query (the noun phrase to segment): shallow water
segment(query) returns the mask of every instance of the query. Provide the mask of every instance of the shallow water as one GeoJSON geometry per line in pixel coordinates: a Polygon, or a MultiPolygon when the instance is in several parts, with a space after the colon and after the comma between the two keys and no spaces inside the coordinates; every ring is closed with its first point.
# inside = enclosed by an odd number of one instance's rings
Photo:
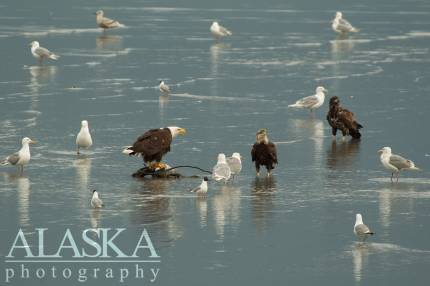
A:
{"type": "MultiPolygon", "coordinates": [[[[0,253],[6,257],[19,228],[23,229],[33,243],[36,236],[35,228],[49,228],[46,248],[55,250],[66,227],[78,232],[88,228],[127,228],[126,244],[134,244],[143,227],[147,229],[160,255],[159,274],[154,284],[259,285],[263,284],[324,285],[424,285],[430,281],[427,274],[430,263],[430,215],[428,205],[430,197],[430,159],[428,127],[429,81],[430,5],[425,1],[368,1],[341,3],[337,1],[243,1],[207,3],[194,0],[153,2],[131,1],[89,3],[85,1],[64,2],[45,0],[27,7],[17,1],[3,1],[0,13],[0,49],[4,56],[0,73],[0,154],[4,156],[17,150],[22,137],[28,136],[39,141],[32,149],[32,160],[22,177],[11,167],[0,167],[0,238],[0,253]],[[124,156],[121,151],[147,129],[173,125],[187,128],[187,135],[176,139],[166,161],[172,165],[188,164],[211,170],[218,153],[240,152],[243,157],[243,172],[234,182],[224,185],[210,182],[208,198],[198,199],[187,191],[201,181],[190,177],[179,180],[133,180],[130,175],[143,165],[140,159],[124,156]],[[287,108],[295,99],[313,94],[316,85],[323,85],[357,116],[364,128],[361,142],[332,142],[330,129],[325,119],[328,103],[312,115],[287,108]],[[272,179],[256,178],[249,156],[257,129],[268,127],[270,139],[277,143],[279,163],[272,179]],[[383,170],[376,152],[383,146],[391,146],[395,152],[412,159],[423,171],[402,173],[398,184],[389,183],[389,174],[383,170]],[[344,11],[344,16],[362,30],[346,39],[337,38],[328,25],[336,10],[344,11]],[[75,155],[75,137],[83,119],[88,119],[95,145],[80,156],[75,155]],[[61,55],[61,60],[38,66],[27,45],[33,40],[61,55]],[[102,8],[107,15],[123,22],[128,27],[103,33],[95,27],[93,12],[102,8]],[[365,221],[376,233],[366,245],[358,244],[352,230],[356,212],[362,213],[365,221]],[[233,30],[234,37],[215,43],[207,30],[213,18],[233,30]],[[107,207],[99,211],[89,209],[91,189],[98,189],[107,207]],[[170,97],[160,96],[157,85],[160,79],[164,79],[174,92],[170,97]]],[[[40,279],[42,285],[77,284],[73,279],[40,279]]],[[[88,279],[90,285],[119,284],[117,277],[113,279],[88,279]]],[[[128,278],[126,285],[150,283],[148,276],[143,280],[128,278]]],[[[34,285],[34,281],[15,279],[11,285],[34,285]]],[[[1,283],[5,282],[6,262],[1,258],[1,283]]],[[[182,170],[185,175],[204,175],[194,170],[182,170]]]]}

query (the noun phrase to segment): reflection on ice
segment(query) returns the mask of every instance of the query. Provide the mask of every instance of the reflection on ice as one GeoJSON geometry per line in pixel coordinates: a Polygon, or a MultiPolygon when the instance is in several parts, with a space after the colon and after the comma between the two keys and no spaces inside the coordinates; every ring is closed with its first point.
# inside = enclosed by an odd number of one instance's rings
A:
{"type": "Polygon", "coordinates": [[[263,177],[265,178],[256,177],[253,182],[251,186],[251,194],[253,195],[251,204],[253,219],[259,231],[264,232],[269,219],[272,213],[271,211],[274,207],[273,196],[274,192],[276,192],[276,180],[274,176],[270,177],[263,177]]]}
{"type": "Polygon", "coordinates": [[[121,49],[122,47],[122,36],[116,35],[109,35],[103,34],[105,35],[98,36],[96,39],[96,48],[99,49],[108,49],[112,50],[121,49]]]}
{"type": "Polygon", "coordinates": [[[220,190],[216,191],[216,192],[212,200],[213,204],[214,215],[215,225],[215,230],[219,238],[223,240],[225,232],[225,227],[228,226],[235,228],[239,225],[240,221],[240,188],[234,186],[228,185],[223,185],[220,190]]]}
{"type": "Polygon", "coordinates": [[[78,159],[74,160],[73,162],[73,166],[75,167],[79,185],[77,189],[82,190],[80,191],[89,190],[88,182],[90,177],[91,167],[92,158],[84,156],[78,156],[78,159]]]}
{"type": "Polygon", "coordinates": [[[327,160],[326,164],[329,169],[338,170],[344,170],[353,165],[355,157],[356,157],[359,151],[360,144],[360,140],[356,140],[344,141],[337,142],[336,140],[332,140],[330,147],[327,152],[327,160]]]}

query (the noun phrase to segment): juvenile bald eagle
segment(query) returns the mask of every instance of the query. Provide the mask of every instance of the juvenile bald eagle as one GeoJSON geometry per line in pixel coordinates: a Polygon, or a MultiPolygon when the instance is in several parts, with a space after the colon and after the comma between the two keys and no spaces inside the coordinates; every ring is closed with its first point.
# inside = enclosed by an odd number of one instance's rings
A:
{"type": "Polygon", "coordinates": [[[267,176],[271,176],[271,173],[275,166],[278,162],[277,157],[277,152],[275,144],[269,141],[267,134],[267,129],[260,129],[256,135],[256,142],[253,146],[251,151],[252,161],[255,162],[255,166],[257,174],[259,177],[260,166],[265,166],[267,170],[267,176]]]}
{"type": "Polygon", "coordinates": [[[363,126],[357,122],[355,118],[353,113],[346,109],[340,106],[340,102],[338,96],[334,96],[330,98],[330,102],[329,104],[330,108],[326,118],[329,124],[332,128],[332,134],[335,139],[338,128],[341,131],[344,137],[348,135],[355,139],[359,139],[361,136],[359,129],[363,128],[363,126]]]}
{"type": "MultiPolygon", "coordinates": [[[[161,161],[163,156],[170,151],[170,146],[172,142],[172,139],[179,135],[185,135],[187,131],[183,128],[173,126],[175,127],[170,127],[155,129],[148,130],[135,141],[132,146],[130,146],[123,150],[123,154],[134,155],[141,155],[143,158],[145,164],[158,163],[161,161]]],[[[163,167],[157,165],[153,167],[161,168],[163,167]]]]}

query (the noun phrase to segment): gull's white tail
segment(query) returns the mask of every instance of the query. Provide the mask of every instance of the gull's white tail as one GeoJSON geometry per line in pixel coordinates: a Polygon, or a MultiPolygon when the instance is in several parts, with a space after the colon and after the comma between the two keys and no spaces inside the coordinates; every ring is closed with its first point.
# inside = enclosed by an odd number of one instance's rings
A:
{"type": "Polygon", "coordinates": [[[50,59],[57,60],[61,57],[60,56],[52,53],[49,57],[50,59]]]}

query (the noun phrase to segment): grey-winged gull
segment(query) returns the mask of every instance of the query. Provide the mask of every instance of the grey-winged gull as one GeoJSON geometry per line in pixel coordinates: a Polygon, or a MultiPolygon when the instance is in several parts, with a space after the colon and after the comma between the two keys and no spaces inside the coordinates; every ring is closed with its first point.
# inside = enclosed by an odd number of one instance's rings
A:
{"type": "Polygon", "coordinates": [[[104,31],[107,29],[116,28],[125,27],[124,25],[117,21],[106,17],[104,17],[104,12],[101,10],[99,10],[95,12],[96,18],[96,22],[99,27],[104,29],[104,31]]]}
{"type": "Polygon", "coordinates": [[[47,59],[58,60],[60,56],[56,54],[53,53],[47,49],[43,47],[41,47],[38,41],[34,41],[29,44],[31,47],[31,52],[33,56],[37,59],[38,59],[39,63],[41,64],[44,59],[47,59]]]}
{"type": "Polygon", "coordinates": [[[24,166],[28,164],[31,158],[30,149],[29,144],[34,144],[37,142],[27,137],[22,138],[22,145],[21,149],[17,152],[8,156],[2,161],[1,160],[0,165],[15,165],[20,167],[20,171],[22,174],[24,166]]]}
{"type": "Polygon", "coordinates": [[[358,236],[358,237],[361,241],[365,241],[367,238],[369,236],[374,234],[375,233],[371,231],[368,226],[363,223],[362,216],[361,214],[356,214],[356,219],[354,227],[354,234],[358,236]]]}
{"type": "Polygon", "coordinates": [[[226,157],[225,154],[221,153],[218,156],[217,163],[213,168],[212,174],[212,178],[216,181],[220,181],[224,180],[224,182],[226,182],[230,179],[231,175],[231,171],[229,166],[226,161],[226,157]]]}
{"type": "Polygon", "coordinates": [[[80,154],[80,148],[87,148],[91,147],[93,143],[91,135],[89,131],[88,122],[87,120],[82,120],[81,123],[81,127],[80,131],[77,136],[76,139],[77,150],[77,154],[80,154]]]}
{"type": "Polygon", "coordinates": [[[317,108],[321,107],[324,102],[325,98],[325,93],[323,93],[328,91],[323,87],[319,85],[316,89],[316,94],[314,95],[305,97],[296,101],[294,104],[288,105],[288,107],[297,108],[306,108],[311,110],[309,111],[312,111],[317,108]]]}
{"type": "Polygon", "coordinates": [[[399,179],[400,170],[421,170],[415,166],[414,162],[408,159],[406,159],[398,155],[392,154],[392,151],[390,147],[383,147],[382,149],[377,152],[380,154],[380,160],[384,167],[392,173],[391,177],[391,181],[393,181],[393,177],[396,173],[397,183],[399,179]]]}
{"type": "Polygon", "coordinates": [[[218,24],[218,22],[214,21],[216,22],[213,22],[210,28],[210,30],[213,36],[218,40],[223,37],[229,36],[233,35],[231,34],[233,33],[226,28],[218,24]]]}
{"type": "Polygon", "coordinates": [[[241,159],[241,155],[238,153],[236,152],[232,154],[232,156],[227,158],[227,162],[230,168],[233,178],[241,172],[242,166],[241,159]]]}
{"type": "Polygon", "coordinates": [[[336,32],[342,34],[350,33],[350,32],[354,33],[360,31],[354,27],[346,20],[342,18],[342,13],[338,11],[335,16],[334,20],[332,22],[332,29],[336,32]]]}

